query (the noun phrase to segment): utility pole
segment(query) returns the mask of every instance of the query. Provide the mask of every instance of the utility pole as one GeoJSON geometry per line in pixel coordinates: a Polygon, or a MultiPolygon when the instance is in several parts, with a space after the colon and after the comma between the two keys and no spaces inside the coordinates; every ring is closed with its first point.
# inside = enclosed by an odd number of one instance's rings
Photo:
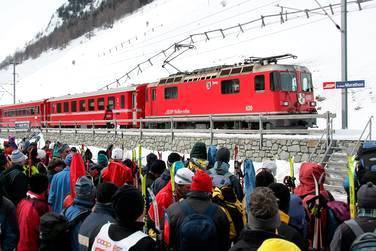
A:
{"type": "MultiPolygon", "coordinates": [[[[343,81],[347,81],[347,1],[345,0],[341,0],[341,80],[343,81]]],[[[348,127],[348,101],[347,88],[343,88],[345,89],[342,89],[341,97],[342,105],[342,129],[347,129],[348,127]]]]}

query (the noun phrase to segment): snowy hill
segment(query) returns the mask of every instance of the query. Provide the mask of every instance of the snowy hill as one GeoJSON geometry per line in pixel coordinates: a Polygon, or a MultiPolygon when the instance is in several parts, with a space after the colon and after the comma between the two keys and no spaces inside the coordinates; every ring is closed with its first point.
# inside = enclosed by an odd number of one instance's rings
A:
{"type": "MultiPolygon", "coordinates": [[[[224,28],[247,22],[271,14],[279,13],[281,8],[277,4],[298,9],[317,8],[315,1],[305,1],[291,0],[287,1],[257,0],[252,1],[240,0],[157,0],[129,16],[115,23],[112,29],[95,30],[95,36],[90,38],[84,36],[72,41],[64,50],[51,50],[34,60],[29,60],[18,66],[17,100],[26,101],[43,98],[96,90],[103,87],[153,55],[167,48],[173,43],[185,38],[191,34],[224,28]]],[[[340,128],[340,90],[322,90],[322,82],[340,80],[340,33],[326,16],[320,10],[307,16],[304,12],[290,17],[282,24],[279,16],[265,19],[265,28],[259,20],[244,27],[244,34],[240,29],[233,29],[223,35],[219,32],[210,34],[208,41],[205,37],[195,40],[195,49],[188,51],[170,63],[181,70],[191,70],[202,67],[239,62],[250,56],[267,56],[288,53],[292,53],[298,56],[298,60],[288,60],[284,62],[305,65],[312,71],[315,87],[315,94],[326,98],[317,105],[324,111],[328,110],[337,113],[335,127],[340,128]]],[[[367,27],[376,22],[376,0],[362,4],[362,10],[355,4],[349,4],[348,29],[348,37],[349,79],[365,79],[367,88],[350,90],[349,95],[349,126],[353,129],[362,129],[369,117],[376,114],[375,108],[376,102],[376,74],[374,60],[375,53],[373,47],[376,42],[376,30],[367,27]]],[[[125,83],[125,78],[119,81],[121,85],[154,81],[176,71],[171,67],[161,68],[165,56],[159,56],[152,60],[152,64],[143,64],[140,70],[130,74],[131,79],[125,83]]],[[[0,71],[0,83],[11,83],[12,79],[11,67],[6,71],[0,71]]],[[[11,103],[13,97],[3,94],[0,104],[11,103]]],[[[340,24],[340,10],[338,6],[335,10],[334,20],[340,24]]],[[[320,0],[322,5],[338,2],[320,0]]]]}

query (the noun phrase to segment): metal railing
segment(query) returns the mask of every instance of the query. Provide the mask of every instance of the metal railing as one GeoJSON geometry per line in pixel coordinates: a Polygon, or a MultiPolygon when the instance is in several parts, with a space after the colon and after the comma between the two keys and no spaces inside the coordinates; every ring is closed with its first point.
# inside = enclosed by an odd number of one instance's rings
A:
{"type": "Polygon", "coordinates": [[[372,126],[373,116],[370,116],[370,117],[367,122],[357,142],[351,152],[351,156],[355,154],[355,153],[358,149],[365,133],[368,128],[368,132],[364,140],[366,141],[368,140],[372,140],[372,126]]]}
{"type": "MultiPolygon", "coordinates": [[[[94,138],[96,133],[114,133],[115,135],[127,133],[138,133],[141,139],[145,133],[163,133],[170,134],[172,141],[177,133],[204,133],[210,135],[210,141],[212,144],[215,134],[252,134],[257,135],[260,140],[259,148],[262,148],[264,135],[273,134],[294,134],[319,135],[320,133],[331,135],[332,131],[332,119],[336,115],[329,112],[322,114],[292,114],[284,115],[264,114],[240,116],[239,115],[223,116],[218,115],[200,116],[192,116],[186,117],[182,116],[176,117],[154,118],[131,119],[113,120],[96,120],[74,121],[43,121],[35,127],[45,132],[59,132],[60,134],[67,131],[76,133],[81,132],[88,132],[92,133],[94,138]],[[262,124],[277,120],[302,120],[304,119],[325,119],[327,124],[326,129],[264,129],[262,124]],[[259,129],[221,129],[215,128],[215,122],[233,122],[240,121],[258,123],[259,129]],[[199,122],[208,124],[210,128],[196,129],[180,129],[175,127],[177,122],[199,122]],[[153,129],[145,128],[145,123],[165,123],[167,126],[163,129],[153,129]],[[99,126],[105,127],[108,122],[113,123],[113,128],[96,128],[99,126]],[[130,125],[137,126],[137,128],[119,128],[122,125],[130,125]]],[[[25,131],[29,129],[18,129],[11,126],[11,123],[0,123],[2,127],[0,130],[25,131]]]]}

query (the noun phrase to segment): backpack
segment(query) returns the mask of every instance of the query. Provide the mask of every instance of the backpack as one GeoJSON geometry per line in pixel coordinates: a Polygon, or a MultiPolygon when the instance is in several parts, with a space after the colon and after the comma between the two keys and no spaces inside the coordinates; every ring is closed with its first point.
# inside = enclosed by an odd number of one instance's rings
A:
{"type": "Polygon", "coordinates": [[[224,186],[226,187],[218,188],[219,187],[214,188],[212,201],[218,205],[219,205],[222,210],[225,214],[228,220],[230,228],[229,229],[229,237],[230,241],[235,242],[237,241],[241,231],[244,227],[246,223],[246,216],[245,209],[242,203],[237,199],[235,194],[233,190],[228,186],[224,186]]]}
{"type": "Polygon", "coordinates": [[[229,172],[223,175],[218,174],[216,172],[212,173],[210,175],[212,178],[213,187],[218,187],[220,188],[226,186],[231,186],[232,188],[232,184],[230,178],[230,177],[234,175],[230,173],[229,172]]]}
{"type": "Polygon", "coordinates": [[[332,240],[337,227],[347,220],[351,219],[350,218],[349,207],[346,203],[339,201],[330,201],[326,203],[327,214],[327,218],[326,239],[328,240],[332,240]]]}
{"type": "Polygon", "coordinates": [[[344,223],[352,230],[356,237],[351,246],[351,251],[361,251],[376,250],[376,229],[372,232],[368,232],[364,233],[364,232],[357,222],[353,219],[349,220],[344,223]]]}
{"type": "Polygon", "coordinates": [[[48,251],[52,250],[56,251],[71,250],[70,238],[69,233],[78,223],[89,215],[91,211],[89,210],[85,210],[80,213],[70,222],[65,218],[63,214],[58,214],[51,212],[44,214],[40,219],[40,251],[48,251]]]}
{"type": "Polygon", "coordinates": [[[215,224],[212,218],[217,211],[217,206],[210,204],[203,214],[197,213],[194,209],[190,207],[186,201],[181,202],[181,208],[185,216],[179,227],[178,232],[178,238],[179,242],[178,249],[180,251],[198,251],[217,250],[217,229],[215,224]]]}
{"type": "Polygon", "coordinates": [[[3,171],[0,175],[0,187],[2,195],[8,198],[8,199],[12,197],[8,194],[9,185],[10,187],[19,173],[21,173],[23,172],[16,168],[12,170],[11,171],[4,174],[5,171],[3,171]]]}
{"type": "Polygon", "coordinates": [[[359,169],[363,169],[368,170],[374,172],[376,172],[376,141],[367,141],[362,144],[357,153],[357,160],[359,160],[359,169]]]}

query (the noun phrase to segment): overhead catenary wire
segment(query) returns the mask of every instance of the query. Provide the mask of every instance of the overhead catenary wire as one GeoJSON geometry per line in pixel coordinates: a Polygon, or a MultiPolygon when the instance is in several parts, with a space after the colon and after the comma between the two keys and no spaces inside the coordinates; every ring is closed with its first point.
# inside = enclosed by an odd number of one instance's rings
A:
{"type": "MultiPolygon", "coordinates": [[[[322,6],[318,0],[314,0],[320,8],[325,14],[332,22],[336,27],[337,29],[341,31],[341,28],[334,20],[327,12],[322,6]]],[[[357,4],[359,4],[358,0],[357,2],[356,0],[357,4]]]]}
{"type": "MultiPolygon", "coordinates": [[[[214,34],[219,33],[223,39],[227,31],[234,30],[244,32],[246,26],[254,23],[261,22],[261,27],[266,26],[265,20],[270,18],[279,17],[281,16],[281,12],[273,14],[261,15],[260,17],[243,23],[239,23],[235,25],[224,28],[220,28],[192,34],[189,35],[183,39],[170,45],[170,46],[155,54],[151,57],[139,63],[124,74],[116,78],[116,80],[111,82],[107,84],[100,89],[107,89],[114,84],[125,77],[130,78],[129,76],[142,65],[149,62],[153,59],[161,55],[166,55],[166,52],[172,51],[172,53],[176,53],[176,50],[174,51],[176,44],[189,44],[194,45],[196,38],[204,37],[208,41],[210,38],[210,34],[214,34]]],[[[338,3],[336,4],[332,4],[315,8],[300,10],[286,11],[284,14],[286,22],[288,16],[292,16],[300,14],[306,14],[308,10],[308,12],[315,12],[319,10],[332,9],[341,5],[338,3]]],[[[359,5],[359,1],[349,1],[348,4],[355,4],[359,5]]],[[[374,0],[366,0],[361,2],[363,3],[372,1],[374,0]]],[[[168,61],[169,65],[170,65],[171,61],[168,61]]],[[[326,15],[328,16],[327,12],[325,11],[326,15]]]]}

